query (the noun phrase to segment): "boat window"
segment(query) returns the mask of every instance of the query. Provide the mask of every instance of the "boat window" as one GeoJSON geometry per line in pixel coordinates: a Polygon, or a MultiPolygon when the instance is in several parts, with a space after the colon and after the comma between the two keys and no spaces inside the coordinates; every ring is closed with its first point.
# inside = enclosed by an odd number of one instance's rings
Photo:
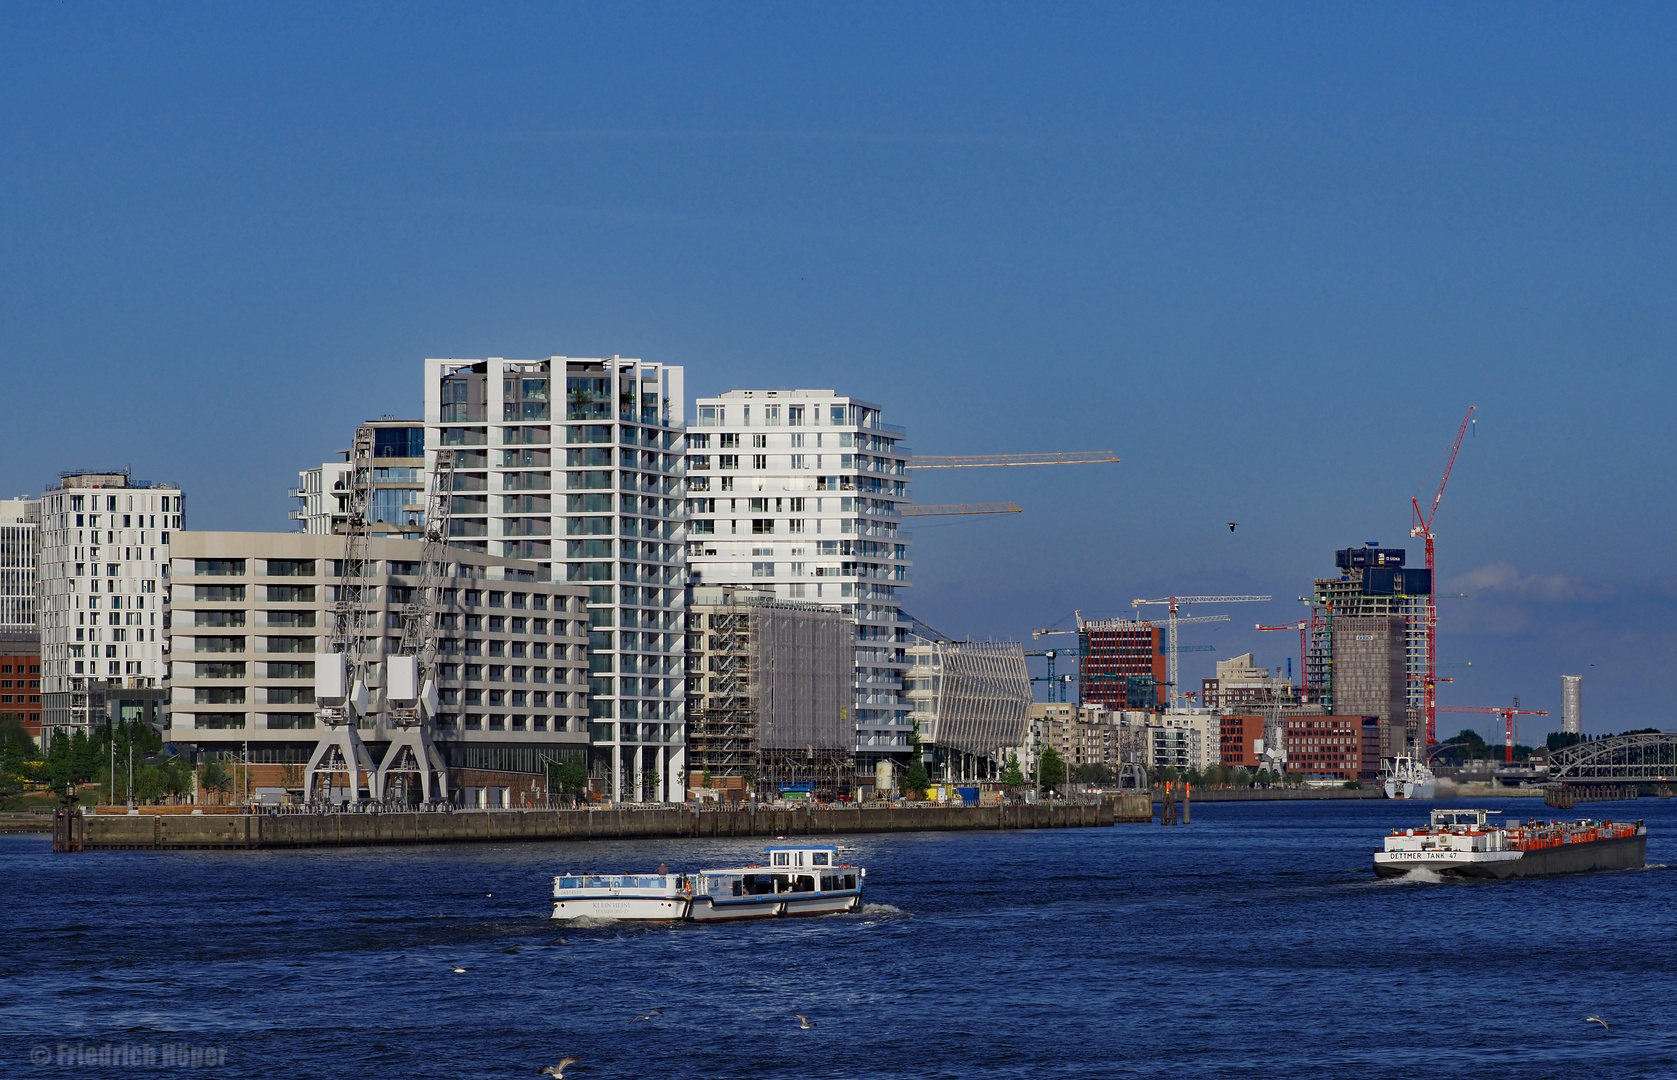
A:
{"type": "Polygon", "coordinates": [[[742,895],[742,887],[743,883],[741,879],[735,879],[732,883],[732,893],[734,896],[738,896],[742,895]]]}
{"type": "Polygon", "coordinates": [[[856,889],[856,878],[854,874],[846,874],[844,877],[844,889],[856,889]]]}
{"type": "Polygon", "coordinates": [[[782,866],[789,865],[790,854],[786,852],[775,852],[773,855],[773,865],[778,866],[782,866]]]}
{"type": "Polygon", "coordinates": [[[812,865],[819,866],[829,865],[829,854],[825,852],[817,852],[812,854],[812,865]]]}
{"type": "Polygon", "coordinates": [[[806,892],[815,891],[815,878],[811,875],[798,875],[795,880],[793,891],[802,892],[806,892]]]}
{"type": "Polygon", "coordinates": [[[760,874],[744,875],[744,895],[770,895],[778,891],[776,887],[776,882],[785,880],[783,876],[760,874]]]}
{"type": "Polygon", "coordinates": [[[558,887],[562,889],[575,889],[584,887],[584,879],[576,876],[567,876],[559,878],[558,887]]]}

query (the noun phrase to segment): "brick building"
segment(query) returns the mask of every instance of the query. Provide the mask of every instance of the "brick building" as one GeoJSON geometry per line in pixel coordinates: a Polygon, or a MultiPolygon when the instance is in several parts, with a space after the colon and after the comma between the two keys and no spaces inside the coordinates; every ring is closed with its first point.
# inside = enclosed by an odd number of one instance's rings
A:
{"type": "Polygon", "coordinates": [[[1117,619],[1085,620],[1078,618],[1079,657],[1079,698],[1082,705],[1099,705],[1114,711],[1155,708],[1164,705],[1168,692],[1167,660],[1162,629],[1149,622],[1117,619]]]}
{"type": "Polygon", "coordinates": [[[1382,744],[1380,720],[1376,717],[1341,715],[1311,716],[1288,716],[1285,721],[1287,767],[1289,772],[1347,780],[1377,777],[1380,768],[1382,744]]]}

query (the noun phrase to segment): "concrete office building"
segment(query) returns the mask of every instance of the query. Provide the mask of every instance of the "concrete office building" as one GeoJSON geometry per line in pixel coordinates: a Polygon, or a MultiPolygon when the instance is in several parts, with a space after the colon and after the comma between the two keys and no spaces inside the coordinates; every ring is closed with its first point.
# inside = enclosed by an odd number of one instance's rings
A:
{"type": "Polygon", "coordinates": [[[1581,691],[1582,675],[1562,675],[1562,733],[1581,735],[1581,691]]]}
{"type": "Polygon", "coordinates": [[[689,516],[688,559],[693,584],[733,584],[772,588],[777,596],[837,607],[856,620],[854,725],[858,774],[872,777],[879,760],[902,757],[910,748],[909,704],[902,694],[910,622],[899,611],[899,590],[908,586],[910,536],[900,529],[900,506],[908,500],[908,461],[903,429],[884,423],[879,405],[826,390],[740,390],[697,401],[694,427],[689,434],[687,486],[689,516]]]}
{"type": "Polygon", "coordinates": [[[928,772],[932,777],[947,780],[994,779],[1006,765],[1006,753],[1025,743],[1032,706],[1031,684],[1022,645],[1011,642],[962,642],[916,638],[906,651],[910,665],[905,692],[911,708],[910,718],[929,757],[928,772]]]}
{"type": "MultiPolygon", "coordinates": [[[[374,432],[372,473],[369,478],[371,490],[368,507],[370,535],[422,540],[427,492],[425,466],[425,429],[422,422],[386,418],[367,422],[374,432]]],[[[299,522],[301,532],[313,535],[342,534],[347,526],[350,471],[349,450],[340,450],[338,460],[299,472],[299,486],[289,494],[300,503],[288,516],[299,522]]]]}
{"type": "MultiPolygon", "coordinates": [[[[290,533],[187,532],[175,534],[171,552],[172,742],[253,763],[253,784],[262,794],[302,796],[304,768],[316,744],[315,654],[330,651],[331,604],[342,577],[343,538],[290,533]]],[[[438,746],[466,805],[513,806],[545,800],[547,761],[587,753],[584,587],[553,581],[546,568],[493,556],[452,552],[442,585],[444,605],[437,622],[438,746]]],[[[401,614],[419,582],[422,542],[373,537],[367,548],[374,625],[383,628],[377,656],[391,655],[401,640],[401,614]]],[[[378,762],[391,733],[383,724],[381,661],[370,670],[371,723],[359,731],[378,762]]]]}
{"type": "Polygon", "coordinates": [[[0,500],[0,639],[38,638],[37,612],[40,546],[41,500],[26,498],[0,500]]]}
{"type": "Polygon", "coordinates": [[[1432,591],[1431,570],[1404,567],[1407,552],[1370,543],[1360,547],[1336,551],[1337,577],[1316,579],[1312,592],[1317,616],[1323,616],[1331,605],[1332,618],[1316,618],[1307,647],[1307,678],[1311,703],[1328,706],[1334,713],[1354,710],[1340,707],[1337,664],[1337,632],[1342,618],[1399,616],[1405,625],[1402,654],[1404,664],[1405,706],[1399,719],[1404,721],[1410,742],[1423,737],[1426,660],[1426,608],[1432,591]]]}
{"type": "Polygon", "coordinates": [[[425,360],[426,471],[434,468],[437,447],[456,450],[450,544],[489,555],[531,561],[588,592],[592,773],[615,801],[680,801],[684,794],[686,532],[682,483],[684,444],[683,368],[638,360],[552,357],[538,360],[434,359],[425,360]]]}
{"type": "Polygon", "coordinates": [[[106,691],[121,690],[141,699],[160,696],[166,675],[168,571],[171,535],[179,532],[185,516],[179,487],[135,481],[126,473],[67,473],[42,499],[39,602],[44,740],[50,741],[55,732],[85,729],[106,719],[106,691]]]}
{"type": "Polygon", "coordinates": [[[1333,628],[1333,712],[1338,715],[1371,717],[1379,721],[1383,730],[1381,748],[1386,757],[1401,753],[1415,734],[1408,725],[1406,642],[1408,629],[1405,619],[1398,615],[1335,618],[1333,628]]]}
{"type": "Polygon", "coordinates": [[[744,795],[749,778],[755,777],[756,794],[772,798],[795,791],[826,799],[851,791],[854,768],[854,727],[848,716],[853,701],[854,623],[843,613],[808,602],[782,599],[767,591],[721,586],[697,586],[687,611],[688,786],[697,789],[708,785],[744,795]]]}

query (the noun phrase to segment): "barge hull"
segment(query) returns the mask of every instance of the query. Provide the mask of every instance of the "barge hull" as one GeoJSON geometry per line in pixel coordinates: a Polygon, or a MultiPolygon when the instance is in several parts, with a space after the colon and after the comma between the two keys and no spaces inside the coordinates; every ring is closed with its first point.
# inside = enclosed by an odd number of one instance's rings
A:
{"type": "Polygon", "coordinates": [[[1518,860],[1478,861],[1439,859],[1420,862],[1389,863],[1376,861],[1374,868],[1379,877],[1396,877],[1416,868],[1425,868],[1438,873],[1470,878],[1502,880],[1612,870],[1639,869],[1646,864],[1646,832],[1640,832],[1634,836],[1565,845],[1525,852],[1518,860]]]}

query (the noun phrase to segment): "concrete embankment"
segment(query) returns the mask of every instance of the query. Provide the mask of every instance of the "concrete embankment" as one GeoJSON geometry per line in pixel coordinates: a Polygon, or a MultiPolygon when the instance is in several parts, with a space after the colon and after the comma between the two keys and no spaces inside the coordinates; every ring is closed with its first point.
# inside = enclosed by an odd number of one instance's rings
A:
{"type": "MultiPolygon", "coordinates": [[[[1191,793],[1191,801],[1196,802],[1327,800],[1348,800],[1384,798],[1383,791],[1377,788],[1365,789],[1325,788],[1283,788],[1261,789],[1219,788],[1194,788],[1191,793]]],[[[1154,802],[1160,801],[1162,789],[1154,789],[1154,802]]]]}
{"type": "Polygon", "coordinates": [[[137,814],[60,817],[54,824],[54,846],[60,850],[267,849],[314,847],[684,837],[802,837],[875,832],[1000,830],[1096,827],[1152,819],[1145,795],[1103,802],[969,807],[910,806],[735,810],[652,809],[461,811],[450,813],[365,813],[246,815],[137,814]]]}
{"type": "Polygon", "coordinates": [[[53,825],[53,812],[40,812],[22,811],[0,813],[0,834],[39,833],[51,833],[53,825]]]}

